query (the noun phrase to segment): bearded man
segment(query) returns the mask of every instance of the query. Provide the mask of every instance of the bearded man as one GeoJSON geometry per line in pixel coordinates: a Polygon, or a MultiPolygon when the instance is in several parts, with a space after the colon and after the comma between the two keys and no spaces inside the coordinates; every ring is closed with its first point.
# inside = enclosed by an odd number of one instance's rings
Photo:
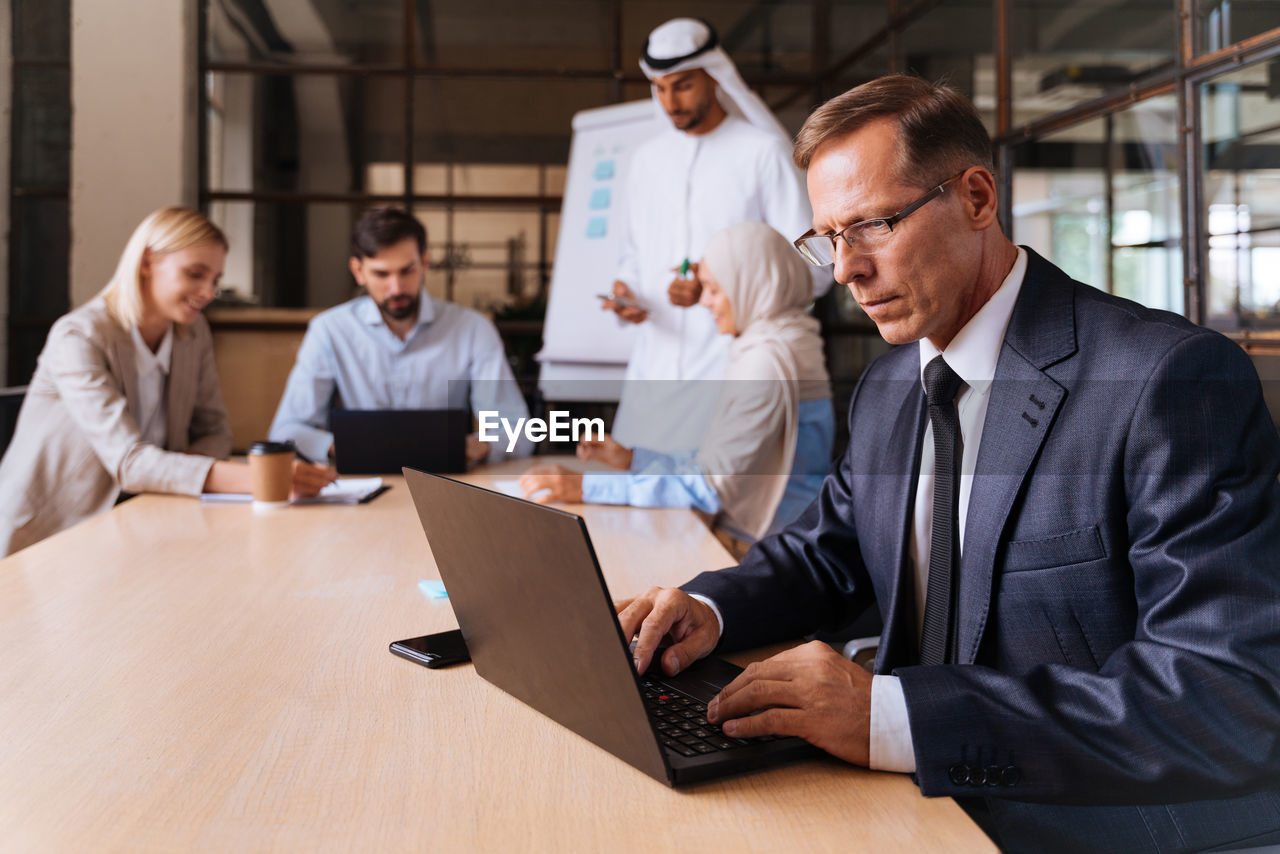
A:
{"type": "MultiPolygon", "coordinates": [[[[332,451],[333,437],[327,428],[329,411],[334,408],[363,409],[415,409],[470,408],[478,415],[481,410],[495,411],[513,423],[529,414],[506,359],[503,344],[493,324],[479,313],[430,296],[421,285],[428,259],[426,230],[412,214],[395,207],[378,207],[365,212],[353,227],[349,263],[351,273],[366,294],[320,313],[310,322],[270,430],[272,440],[292,440],[300,452],[313,461],[327,458],[332,451]]],[[[475,434],[467,436],[467,458],[473,461],[506,457],[504,443],[482,443],[475,434]]],[[[533,450],[528,438],[521,437],[512,455],[527,455],[533,450]]]]}

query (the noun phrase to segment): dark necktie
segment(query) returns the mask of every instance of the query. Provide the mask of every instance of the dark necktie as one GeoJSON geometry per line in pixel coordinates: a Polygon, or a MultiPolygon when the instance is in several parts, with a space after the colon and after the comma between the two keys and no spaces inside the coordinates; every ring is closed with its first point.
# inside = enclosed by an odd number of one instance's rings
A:
{"type": "Polygon", "coordinates": [[[927,592],[921,642],[921,663],[927,665],[954,661],[953,636],[954,610],[952,606],[954,570],[958,555],[958,465],[961,453],[961,439],[955,397],[963,381],[946,363],[941,356],[936,356],[924,369],[924,380],[935,452],[935,468],[932,529],[927,592]]]}

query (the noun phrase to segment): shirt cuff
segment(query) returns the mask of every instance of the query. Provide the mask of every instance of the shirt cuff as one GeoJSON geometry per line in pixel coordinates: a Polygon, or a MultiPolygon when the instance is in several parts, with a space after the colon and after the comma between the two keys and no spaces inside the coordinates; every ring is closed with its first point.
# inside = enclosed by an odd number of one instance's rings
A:
{"type": "Polygon", "coordinates": [[[630,475],[624,472],[611,473],[607,472],[584,472],[582,478],[583,503],[623,505],[628,504],[628,483],[630,475]]]}
{"type": "Polygon", "coordinates": [[[909,773],[914,773],[916,769],[915,758],[904,693],[899,677],[888,675],[875,675],[872,682],[870,712],[869,767],[874,770],[909,773]]]}
{"type": "Polygon", "coordinates": [[[724,623],[722,615],[718,607],[714,601],[700,594],[692,593],[688,595],[692,598],[705,604],[712,610],[716,618],[718,625],[717,642],[723,633],[724,623]]]}
{"type": "Polygon", "coordinates": [[[629,469],[632,472],[642,472],[657,459],[664,456],[652,450],[637,446],[632,449],[632,459],[629,469]]]}

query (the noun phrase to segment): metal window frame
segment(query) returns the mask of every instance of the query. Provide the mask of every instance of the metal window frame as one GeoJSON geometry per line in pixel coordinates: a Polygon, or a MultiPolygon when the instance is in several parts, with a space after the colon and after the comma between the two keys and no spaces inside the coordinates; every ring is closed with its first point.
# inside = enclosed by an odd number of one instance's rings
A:
{"type": "MultiPolygon", "coordinates": [[[[1012,146],[1096,119],[1109,117],[1139,102],[1172,93],[1177,97],[1178,155],[1184,307],[1185,316],[1199,324],[1206,322],[1207,214],[1203,207],[1204,165],[1199,85],[1234,69],[1280,57],[1280,27],[1260,33],[1217,51],[1196,55],[1199,37],[1195,14],[1195,0],[1173,0],[1172,9],[1177,18],[1178,51],[1174,65],[1145,75],[1122,90],[1115,91],[1016,128],[1010,122],[1012,108],[1010,23],[1013,15],[1013,0],[995,0],[998,126],[994,141],[1001,173],[1001,222],[1011,223],[1012,185],[1012,146]]],[[[1108,246],[1109,257],[1115,247],[1108,246]]]]}
{"type": "MultiPolygon", "coordinates": [[[[992,48],[996,65],[996,129],[993,140],[1000,193],[1000,220],[1008,227],[1011,223],[1013,164],[1012,147],[1089,120],[1105,118],[1144,100],[1171,94],[1177,97],[1179,191],[1181,195],[1184,310],[1197,323],[1205,320],[1206,211],[1202,211],[1204,171],[1199,97],[1201,83],[1236,68],[1280,57],[1280,27],[1207,54],[1196,54],[1200,35],[1193,0],[1170,0],[1169,12],[1176,19],[1177,49],[1174,63],[1145,74],[1126,87],[1019,126],[1012,123],[1013,22],[1016,14],[1014,0],[992,0],[992,48]]],[[[582,69],[442,67],[415,62],[417,14],[415,0],[402,0],[404,41],[401,63],[363,66],[269,62],[211,62],[206,51],[208,0],[198,0],[198,59],[201,78],[214,72],[280,75],[390,76],[404,78],[411,94],[414,81],[429,79],[560,79],[609,80],[612,100],[621,101],[625,84],[644,82],[643,76],[623,69],[622,21],[624,0],[608,0],[611,35],[609,68],[582,69]]],[[[561,197],[457,196],[449,184],[444,195],[417,194],[413,184],[413,97],[405,98],[404,193],[399,195],[311,193],[221,192],[208,189],[207,94],[203,83],[199,88],[199,202],[205,210],[211,201],[363,202],[398,201],[409,207],[424,204],[445,207],[450,239],[455,205],[537,207],[541,214],[537,266],[542,272],[541,288],[547,287],[551,260],[546,257],[546,214],[558,210],[561,197]]],[[[770,103],[776,111],[807,97],[820,102],[841,74],[882,46],[889,48],[891,69],[903,68],[902,35],[908,27],[940,5],[941,0],[887,0],[886,23],[841,57],[830,57],[829,35],[833,0],[811,0],[812,60],[808,73],[781,73],[747,79],[750,84],[788,89],[770,103]]],[[[448,293],[452,296],[453,274],[450,270],[448,293]]]]}
{"type": "MultiPolygon", "coordinates": [[[[453,244],[454,213],[459,206],[527,209],[538,213],[538,233],[533,239],[537,259],[524,266],[537,272],[540,294],[545,294],[549,286],[552,260],[547,254],[549,243],[548,214],[559,213],[563,197],[545,193],[546,163],[539,167],[540,193],[530,196],[460,195],[453,192],[453,161],[446,162],[446,193],[440,194],[417,193],[414,183],[414,138],[415,100],[412,92],[417,81],[437,79],[574,79],[610,81],[610,95],[614,102],[622,101],[624,83],[644,80],[643,75],[622,72],[622,0],[610,0],[610,69],[461,68],[426,65],[416,62],[417,9],[414,0],[401,0],[401,62],[360,66],[317,63],[297,64],[277,62],[226,62],[210,60],[207,49],[209,0],[197,0],[197,61],[200,83],[197,96],[197,157],[198,205],[207,213],[212,202],[294,203],[303,205],[324,202],[372,205],[382,203],[398,203],[410,210],[422,204],[444,209],[446,226],[444,240],[446,247],[453,244]],[[388,77],[404,81],[406,89],[403,118],[404,140],[401,156],[404,192],[400,194],[213,190],[209,187],[209,145],[207,75],[215,73],[239,73],[262,76],[388,77]]],[[[458,269],[447,263],[437,267],[446,273],[446,298],[452,301],[458,269]]],[[[471,265],[482,270],[486,265],[471,265]]]]}

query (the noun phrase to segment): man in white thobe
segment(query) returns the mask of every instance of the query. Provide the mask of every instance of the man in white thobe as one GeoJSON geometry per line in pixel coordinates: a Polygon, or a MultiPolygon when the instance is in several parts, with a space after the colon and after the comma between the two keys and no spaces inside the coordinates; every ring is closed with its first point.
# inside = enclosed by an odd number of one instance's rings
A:
{"type": "MultiPolygon", "coordinates": [[[[697,305],[701,290],[692,273],[707,241],[726,226],[753,221],[765,222],[790,239],[811,227],[811,211],[801,174],[792,163],[790,137],[758,96],[751,92],[718,42],[714,30],[703,21],[679,17],[651,32],[639,65],[652,83],[655,102],[671,124],[637,149],[628,171],[628,226],[613,293],[639,305],[605,302],[622,320],[639,325],[612,434],[620,443],[668,452],[696,449],[710,418],[725,365],[728,338],[718,334],[711,314],[697,305]]],[[[815,298],[829,289],[831,278],[829,269],[814,271],[815,298]]]]}

